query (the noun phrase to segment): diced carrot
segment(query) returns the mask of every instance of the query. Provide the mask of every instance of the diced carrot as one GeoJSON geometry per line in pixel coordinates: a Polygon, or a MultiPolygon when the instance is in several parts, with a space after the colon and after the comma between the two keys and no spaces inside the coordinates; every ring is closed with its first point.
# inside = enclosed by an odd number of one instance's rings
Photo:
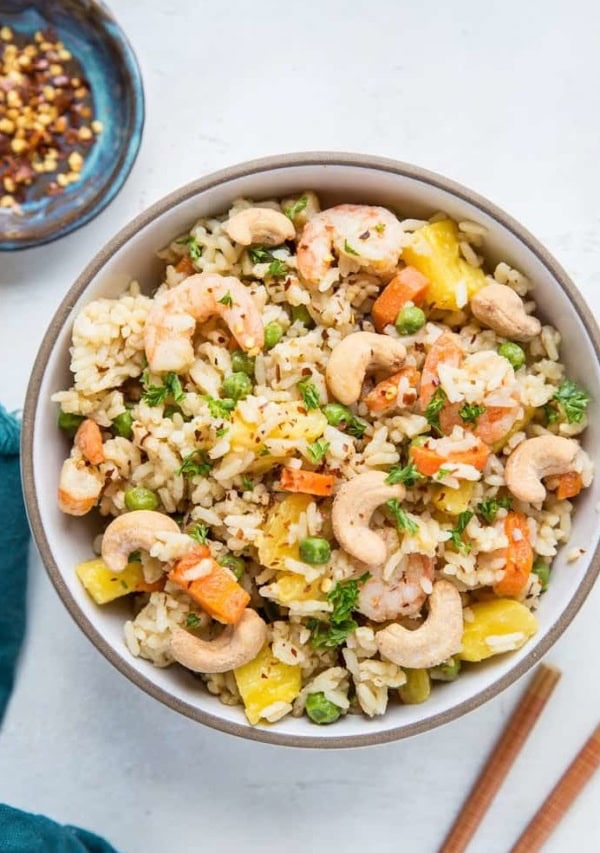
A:
{"type": "Polygon", "coordinates": [[[479,444],[468,450],[458,451],[445,456],[426,446],[416,446],[412,448],[411,453],[416,468],[423,476],[433,476],[446,463],[452,463],[470,465],[481,471],[485,466],[490,454],[490,449],[481,441],[479,444]]]}
{"type": "Polygon", "coordinates": [[[398,313],[407,302],[412,302],[417,305],[423,302],[430,281],[413,266],[407,266],[394,276],[376,300],[372,309],[373,322],[378,332],[382,332],[385,326],[395,323],[398,313]]]}
{"type": "Polygon", "coordinates": [[[201,546],[177,561],[169,574],[169,579],[188,593],[202,608],[206,612],[216,620],[226,624],[236,624],[241,618],[250,600],[250,596],[237,582],[230,571],[220,565],[210,557],[210,550],[205,546],[201,546]],[[186,573],[203,560],[210,560],[210,570],[202,577],[192,580],[186,580],[186,573]]]}
{"type": "Polygon", "coordinates": [[[97,465],[104,462],[105,458],[101,431],[97,423],[93,420],[88,418],[81,423],[76,432],[74,440],[75,445],[80,449],[83,456],[90,464],[97,465]]]}
{"type": "Polygon", "coordinates": [[[579,494],[583,486],[581,474],[574,471],[571,471],[558,476],[558,484],[556,492],[556,497],[560,500],[571,498],[579,494]]]}
{"type": "Polygon", "coordinates": [[[533,551],[529,540],[530,534],[526,516],[521,513],[509,512],[505,520],[504,527],[505,533],[508,539],[508,546],[506,550],[506,563],[504,575],[500,581],[494,586],[494,591],[497,595],[505,597],[517,597],[525,586],[533,565],[533,551]]]}
{"type": "Polygon", "coordinates": [[[454,367],[459,367],[462,361],[463,353],[458,336],[451,332],[444,332],[432,345],[426,357],[422,371],[419,400],[420,408],[424,411],[440,383],[439,374],[439,365],[443,364],[454,367]]]}
{"type": "Polygon", "coordinates": [[[175,268],[176,272],[183,273],[188,276],[193,275],[196,271],[191,260],[189,256],[185,255],[180,259],[175,268]]]}
{"type": "Polygon", "coordinates": [[[283,468],[281,475],[280,486],[287,491],[327,497],[332,494],[335,479],[333,475],[315,473],[307,471],[303,469],[297,469],[283,468]]]}
{"type": "MultiPolygon", "coordinates": [[[[419,372],[413,367],[406,367],[393,375],[379,382],[371,392],[365,396],[364,401],[371,412],[376,413],[381,412],[395,405],[398,399],[398,390],[401,382],[405,377],[413,390],[418,384],[420,376],[419,372]]],[[[415,402],[416,394],[414,391],[408,389],[399,404],[406,406],[415,402]]]]}

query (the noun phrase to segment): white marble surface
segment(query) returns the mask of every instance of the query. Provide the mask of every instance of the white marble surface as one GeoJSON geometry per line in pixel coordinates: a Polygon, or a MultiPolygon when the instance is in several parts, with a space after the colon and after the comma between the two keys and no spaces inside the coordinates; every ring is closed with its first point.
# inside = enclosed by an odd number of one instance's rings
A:
{"type": "MultiPolygon", "coordinates": [[[[109,209],[84,229],[48,247],[0,257],[0,397],[9,407],[20,407],[38,342],[65,289],[99,246],[134,215],[181,183],[228,164],[271,153],[307,149],[365,151],[407,160],[446,174],[483,193],[515,215],[551,249],[579,285],[594,310],[600,308],[598,285],[600,171],[597,166],[600,119],[597,96],[600,56],[597,43],[600,14],[595,2],[536,2],[457,0],[453,3],[338,0],[292,4],[268,0],[197,3],[190,0],[113,0],[112,6],[133,42],[143,69],[147,98],[147,122],[140,156],[123,191],[109,209]]],[[[0,800],[105,833],[121,851],[298,851],[434,851],[523,686],[517,685],[483,709],[427,736],[374,749],[342,752],[295,751],[242,741],[200,727],[152,701],[111,668],[71,622],[33,553],[30,568],[29,629],[16,688],[0,738],[0,800]]],[[[565,671],[553,700],[471,847],[475,853],[504,852],[597,721],[600,707],[597,663],[599,588],[548,658],[565,671]]],[[[546,848],[551,852],[600,850],[599,776],[588,788],[546,848]]]]}

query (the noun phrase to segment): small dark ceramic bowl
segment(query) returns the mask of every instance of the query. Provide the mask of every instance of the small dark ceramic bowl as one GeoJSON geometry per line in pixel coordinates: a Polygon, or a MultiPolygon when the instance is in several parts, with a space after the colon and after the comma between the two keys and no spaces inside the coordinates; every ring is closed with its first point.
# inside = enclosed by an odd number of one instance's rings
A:
{"type": "Polygon", "coordinates": [[[120,190],[133,165],[140,145],[144,120],[144,96],[140,71],[132,48],[109,10],[102,3],[89,0],[0,0],[0,23],[8,26],[17,34],[32,36],[36,31],[51,28],[82,65],[93,94],[95,118],[102,122],[103,130],[88,151],[80,180],[66,188],[60,195],[32,197],[20,205],[20,210],[0,207],[0,250],[22,249],[50,242],[71,232],[89,221],[104,209],[120,190]]]}

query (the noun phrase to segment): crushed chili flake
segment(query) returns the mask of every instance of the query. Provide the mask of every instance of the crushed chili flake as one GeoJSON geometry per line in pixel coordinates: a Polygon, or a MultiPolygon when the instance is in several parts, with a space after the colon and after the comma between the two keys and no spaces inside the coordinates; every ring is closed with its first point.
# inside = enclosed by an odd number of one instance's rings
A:
{"type": "Polygon", "coordinates": [[[11,208],[30,197],[59,194],[69,185],[79,180],[87,153],[102,130],[102,123],[95,119],[92,94],[81,65],[51,30],[36,32],[32,38],[14,34],[8,26],[0,26],[0,207],[11,208]]]}

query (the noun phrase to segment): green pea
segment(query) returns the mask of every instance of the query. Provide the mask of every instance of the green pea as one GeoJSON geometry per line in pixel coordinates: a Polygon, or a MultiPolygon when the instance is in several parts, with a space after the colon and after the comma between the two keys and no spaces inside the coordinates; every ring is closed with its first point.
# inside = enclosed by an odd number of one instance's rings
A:
{"type": "Polygon", "coordinates": [[[306,328],[310,329],[314,328],[315,324],[308,310],[305,305],[291,306],[291,314],[292,322],[300,321],[306,328]]]}
{"type": "Polygon", "coordinates": [[[323,692],[312,693],[307,696],[305,708],[307,715],[311,721],[319,725],[328,724],[332,723],[338,720],[342,713],[342,709],[326,698],[323,692]]]}
{"type": "Polygon", "coordinates": [[[331,550],[329,542],[325,539],[318,537],[306,537],[299,542],[299,552],[302,560],[307,563],[312,564],[322,564],[329,561],[331,554],[331,550]]]}
{"type": "Polygon", "coordinates": [[[231,570],[239,582],[240,579],[245,571],[245,563],[242,558],[231,554],[226,554],[218,560],[219,564],[231,570]]]}
{"type": "Polygon", "coordinates": [[[222,386],[222,390],[224,395],[235,400],[245,399],[252,390],[252,381],[244,372],[234,372],[224,379],[222,386]]]}
{"type": "Polygon", "coordinates": [[[399,689],[399,694],[401,701],[405,704],[420,704],[428,699],[431,691],[429,672],[425,669],[404,669],[407,681],[399,689]]]}
{"type": "Polygon", "coordinates": [[[322,410],[329,424],[336,427],[342,424],[346,424],[352,421],[354,416],[348,408],[338,403],[331,403],[324,406],[322,410]]]}
{"type": "Polygon", "coordinates": [[[64,412],[61,408],[59,411],[57,422],[60,429],[73,436],[84,419],[84,416],[64,412]]]}
{"type": "Polygon", "coordinates": [[[541,591],[543,592],[547,590],[550,577],[550,567],[542,558],[536,558],[533,564],[532,570],[539,578],[541,585],[541,591]]]}
{"type": "Polygon", "coordinates": [[[396,317],[395,324],[397,331],[402,335],[410,335],[415,333],[425,325],[426,317],[424,311],[416,306],[404,306],[396,317]]]}
{"type": "Polygon", "coordinates": [[[461,660],[457,657],[452,657],[441,664],[429,670],[429,675],[432,680],[442,681],[447,682],[455,680],[459,675],[461,668],[461,660]]]}
{"type": "Polygon", "coordinates": [[[231,356],[232,370],[235,372],[240,372],[252,377],[254,376],[255,364],[255,359],[250,357],[243,350],[235,350],[231,356]]]}
{"type": "Polygon", "coordinates": [[[524,350],[517,344],[507,340],[498,347],[498,354],[508,360],[515,370],[517,370],[525,364],[526,358],[524,350]]]}
{"type": "Polygon", "coordinates": [[[155,492],[143,487],[137,487],[129,489],[125,492],[125,503],[126,507],[129,511],[142,510],[156,510],[159,504],[159,499],[155,492]]]}
{"type": "Polygon", "coordinates": [[[133,419],[129,411],[125,411],[114,418],[112,422],[113,431],[115,435],[129,439],[132,437],[132,429],[133,419]]]}
{"type": "Polygon", "coordinates": [[[270,322],[264,329],[264,340],[265,348],[268,350],[272,349],[279,341],[282,337],[284,333],[283,327],[277,322],[270,322]]]}

